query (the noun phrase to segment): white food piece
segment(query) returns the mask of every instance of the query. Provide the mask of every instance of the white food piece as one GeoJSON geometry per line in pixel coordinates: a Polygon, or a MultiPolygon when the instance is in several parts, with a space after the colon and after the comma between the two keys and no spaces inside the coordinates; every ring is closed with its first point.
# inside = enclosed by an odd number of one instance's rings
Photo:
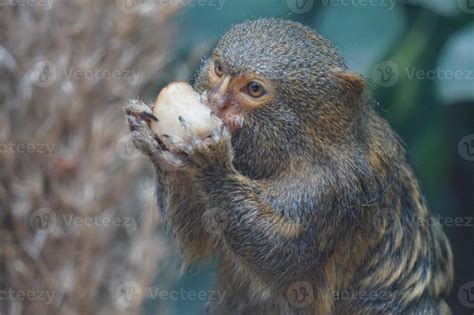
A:
{"type": "Polygon", "coordinates": [[[156,122],[152,122],[151,127],[154,133],[163,141],[163,135],[167,134],[181,137],[185,142],[189,143],[192,139],[186,132],[179,120],[180,116],[187,122],[193,132],[199,137],[203,139],[211,135],[212,129],[212,121],[210,116],[211,110],[200,102],[200,95],[192,89],[190,85],[184,82],[174,82],[163,88],[159,95],[153,108],[153,115],[159,120],[156,122]]]}

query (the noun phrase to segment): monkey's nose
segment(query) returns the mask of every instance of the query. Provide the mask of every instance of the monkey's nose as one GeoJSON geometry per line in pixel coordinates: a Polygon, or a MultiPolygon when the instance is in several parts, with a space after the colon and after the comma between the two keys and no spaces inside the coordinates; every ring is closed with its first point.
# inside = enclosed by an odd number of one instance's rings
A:
{"type": "Polygon", "coordinates": [[[228,106],[227,97],[225,94],[213,93],[212,90],[209,94],[208,101],[209,104],[212,109],[218,112],[223,110],[227,108],[228,106]]]}
{"type": "Polygon", "coordinates": [[[211,108],[216,109],[214,110],[220,111],[224,109],[228,106],[228,102],[227,88],[229,84],[230,78],[230,76],[226,76],[220,84],[218,84],[212,88],[210,90],[208,94],[208,102],[211,108]]]}

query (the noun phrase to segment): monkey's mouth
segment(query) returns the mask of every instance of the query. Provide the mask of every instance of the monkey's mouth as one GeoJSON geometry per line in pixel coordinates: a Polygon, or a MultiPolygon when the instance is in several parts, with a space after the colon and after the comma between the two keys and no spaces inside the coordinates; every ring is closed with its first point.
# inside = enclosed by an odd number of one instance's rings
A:
{"type": "Polygon", "coordinates": [[[209,102],[207,97],[203,96],[202,99],[202,103],[211,109],[214,114],[228,127],[230,131],[235,131],[241,129],[244,125],[245,120],[238,104],[233,104],[225,106],[219,106],[215,104],[209,102]]]}
{"type": "Polygon", "coordinates": [[[216,116],[220,118],[223,122],[229,129],[231,132],[234,131],[238,130],[242,128],[244,124],[244,120],[242,116],[240,114],[232,113],[228,111],[224,111],[226,112],[216,113],[216,116]]]}

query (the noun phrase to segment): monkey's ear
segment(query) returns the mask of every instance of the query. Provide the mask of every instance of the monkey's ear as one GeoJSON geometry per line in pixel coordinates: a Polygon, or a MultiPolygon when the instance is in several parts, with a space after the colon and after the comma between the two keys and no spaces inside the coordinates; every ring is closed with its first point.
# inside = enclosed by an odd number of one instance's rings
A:
{"type": "Polygon", "coordinates": [[[345,70],[339,68],[335,68],[330,71],[333,76],[346,88],[350,91],[352,95],[356,98],[362,95],[366,88],[366,84],[364,79],[359,75],[355,73],[345,70]]]}

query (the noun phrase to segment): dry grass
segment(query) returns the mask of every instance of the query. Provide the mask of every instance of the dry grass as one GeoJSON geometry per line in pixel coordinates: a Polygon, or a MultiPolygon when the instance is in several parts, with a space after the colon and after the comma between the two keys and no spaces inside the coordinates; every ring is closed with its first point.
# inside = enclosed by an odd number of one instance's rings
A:
{"type": "MultiPolygon", "coordinates": [[[[132,151],[124,151],[127,131],[122,108],[127,99],[135,97],[157,79],[161,69],[169,59],[170,48],[175,32],[168,21],[179,7],[165,7],[155,4],[142,11],[129,14],[121,12],[114,1],[71,0],[54,2],[51,10],[42,5],[3,5],[0,10],[0,237],[0,314],[132,314],[142,312],[139,306],[126,309],[122,306],[141,304],[133,285],[143,288],[149,286],[169,249],[158,233],[160,224],[152,197],[152,183],[144,182],[142,174],[151,172],[144,158],[132,151]],[[120,78],[111,78],[104,70],[115,71],[120,78]],[[51,295],[52,301],[42,300],[51,295]],[[83,78],[83,74],[97,76],[83,78]],[[31,295],[22,299],[22,293],[31,295]],[[125,287],[119,284],[130,281],[125,287]]],[[[36,2],[48,5],[48,0],[36,2]]]]}

